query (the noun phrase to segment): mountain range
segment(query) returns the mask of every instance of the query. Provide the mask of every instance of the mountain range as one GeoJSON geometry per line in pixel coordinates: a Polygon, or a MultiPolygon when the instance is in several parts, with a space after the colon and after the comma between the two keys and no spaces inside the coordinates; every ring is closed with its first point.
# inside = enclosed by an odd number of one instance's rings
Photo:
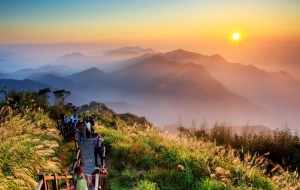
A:
{"type": "Polygon", "coordinates": [[[294,129],[300,121],[298,117],[300,113],[300,81],[283,71],[275,72],[267,72],[252,65],[244,65],[240,63],[230,63],[219,55],[208,56],[193,52],[189,52],[181,49],[169,52],[162,53],[149,49],[144,49],[136,47],[127,47],[109,51],[100,56],[86,56],[79,53],[67,54],[59,58],[50,66],[37,69],[27,69],[7,74],[0,74],[0,78],[17,75],[18,79],[25,78],[43,83],[56,88],[62,88],[70,91],[82,100],[73,103],[77,105],[91,101],[109,102],[119,112],[131,111],[135,114],[145,116],[152,122],[158,124],[167,124],[176,123],[180,118],[188,123],[194,120],[200,123],[204,120],[212,122],[225,120],[230,123],[237,125],[244,125],[248,123],[252,125],[265,125],[271,128],[280,127],[285,121],[294,129]],[[76,71],[80,68],[86,68],[80,71],[76,71]],[[128,110],[130,104],[133,108],[128,110]]]}
{"type": "Polygon", "coordinates": [[[66,65],[77,71],[84,70],[88,68],[95,67],[107,72],[113,70],[113,68],[120,64],[125,60],[141,56],[141,55],[151,53],[157,53],[157,52],[150,48],[146,49],[144,49],[137,47],[125,47],[119,49],[106,51],[97,53],[93,53],[93,56],[86,56],[79,53],[77,53],[67,54],[56,59],[52,64],[53,65],[66,65]]]}

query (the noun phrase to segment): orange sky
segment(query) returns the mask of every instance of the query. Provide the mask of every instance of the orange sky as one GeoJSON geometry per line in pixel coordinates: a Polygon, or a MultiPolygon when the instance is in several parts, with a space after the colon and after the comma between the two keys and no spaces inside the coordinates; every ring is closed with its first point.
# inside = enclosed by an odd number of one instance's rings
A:
{"type": "Polygon", "coordinates": [[[285,62],[292,68],[300,58],[300,0],[292,0],[238,1],[237,0],[225,1],[220,0],[204,1],[192,0],[188,1],[176,0],[171,1],[165,0],[139,1],[135,0],[119,1],[90,1],[86,2],[62,1],[57,0],[46,2],[28,0],[30,1],[8,1],[0,3],[0,44],[43,44],[88,43],[99,44],[99,49],[106,49],[105,45],[114,47],[125,45],[147,47],[151,47],[159,51],[169,51],[180,48],[209,55],[218,53],[231,62],[242,62],[246,64],[256,63],[269,65],[276,70],[277,66],[270,64],[282,59],[281,64],[285,62]],[[239,42],[232,42],[231,35],[235,32],[240,32],[241,38],[239,42]]]}

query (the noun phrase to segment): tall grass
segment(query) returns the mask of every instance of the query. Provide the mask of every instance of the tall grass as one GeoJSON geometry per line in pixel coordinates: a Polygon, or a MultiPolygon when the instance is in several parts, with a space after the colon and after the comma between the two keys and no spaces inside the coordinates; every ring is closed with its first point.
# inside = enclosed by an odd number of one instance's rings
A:
{"type": "Polygon", "coordinates": [[[37,176],[40,171],[56,172],[60,172],[61,170],[60,160],[57,156],[60,138],[55,128],[55,124],[48,116],[38,112],[27,112],[24,116],[18,115],[8,115],[2,120],[0,130],[0,175],[0,189],[33,189],[37,184],[37,176]]]}
{"type": "MultiPolygon", "coordinates": [[[[212,142],[204,141],[200,139],[182,136],[181,138],[170,134],[152,126],[143,126],[139,125],[127,126],[115,119],[115,123],[121,123],[121,126],[109,127],[102,126],[96,130],[106,139],[104,143],[107,148],[108,170],[112,170],[113,174],[108,180],[110,189],[132,189],[149,185],[150,186],[157,189],[271,189],[300,189],[299,176],[295,173],[291,173],[279,167],[274,169],[272,173],[268,172],[266,167],[270,164],[265,155],[252,155],[247,152],[243,152],[244,157],[241,159],[241,152],[229,147],[223,146],[218,146],[216,142],[212,142]]],[[[101,116],[102,120],[105,117],[101,116]]]]}

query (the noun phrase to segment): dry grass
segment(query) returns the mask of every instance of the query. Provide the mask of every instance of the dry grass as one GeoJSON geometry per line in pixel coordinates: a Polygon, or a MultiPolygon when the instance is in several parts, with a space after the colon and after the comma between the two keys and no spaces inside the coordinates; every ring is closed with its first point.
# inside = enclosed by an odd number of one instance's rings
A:
{"type": "MultiPolygon", "coordinates": [[[[300,189],[300,182],[297,170],[293,172],[284,171],[279,165],[275,165],[263,155],[255,155],[253,156],[248,153],[244,153],[244,159],[240,160],[240,153],[234,149],[218,146],[214,143],[206,142],[192,138],[179,137],[168,133],[157,128],[149,126],[139,126],[141,125],[127,126],[121,125],[116,130],[102,126],[99,130],[102,135],[109,141],[113,154],[127,159],[127,163],[130,163],[131,178],[134,177],[134,169],[131,169],[135,163],[141,163],[137,161],[148,156],[153,164],[148,171],[144,171],[144,176],[153,176],[155,172],[153,168],[169,166],[167,168],[169,174],[180,171],[186,174],[182,180],[186,180],[188,184],[193,179],[197,179],[197,176],[191,176],[195,169],[190,167],[198,167],[199,170],[208,172],[200,175],[208,176],[202,179],[210,178],[208,182],[211,186],[215,185],[219,188],[234,189],[300,189]],[[166,160],[159,160],[162,156],[163,152],[158,152],[153,149],[161,146],[165,153],[166,149],[169,153],[175,157],[167,158],[176,163],[170,163],[166,160]],[[266,174],[266,166],[273,166],[273,170],[266,174]],[[174,168],[170,167],[174,164],[174,168]]],[[[155,169],[159,172],[164,170],[155,169]]],[[[192,190],[196,186],[191,186],[192,190]]],[[[151,182],[157,183],[156,180],[151,182]]],[[[193,182],[197,184],[197,180],[193,182]]],[[[156,175],[161,176],[161,174],[156,175]]]]}
{"type": "Polygon", "coordinates": [[[61,170],[60,160],[56,158],[57,150],[59,146],[58,142],[62,140],[55,128],[55,123],[42,113],[36,112],[30,112],[21,117],[21,115],[13,115],[13,112],[8,108],[1,108],[1,113],[5,113],[6,115],[5,119],[2,118],[0,129],[0,190],[9,189],[33,189],[37,184],[37,176],[40,171],[56,172],[60,172],[61,170]]]}

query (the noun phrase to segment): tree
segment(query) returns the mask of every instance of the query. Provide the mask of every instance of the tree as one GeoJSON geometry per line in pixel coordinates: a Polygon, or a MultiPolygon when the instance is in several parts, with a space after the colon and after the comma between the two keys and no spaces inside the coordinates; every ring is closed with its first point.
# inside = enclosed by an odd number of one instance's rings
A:
{"type": "Polygon", "coordinates": [[[40,90],[38,91],[40,92],[36,93],[35,100],[36,105],[43,108],[43,109],[48,110],[50,106],[48,100],[50,96],[48,96],[48,92],[49,93],[52,91],[48,88],[45,88],[40,90]]]}
{"type": "Polygon", "coordinates": [[[49,98],[48,93],[52,92],[51,91],[49,88],[45,88],[41,90],[39,90],[38,94],[40,97],[44,97],[48,99],[49,98]]]}
{"type": "Polygon", "coordinates": [[[63,89],[62,90],[58,90],[54,91],[53,92],[54,95],[58,105],[62,107],[63,107],[65,102],[65,98],[69,96],[71,93],[70,91],[67,91],[63,89]]]}
{"type": "Polygon", "coordinates": [[[6,86],[5,86],[1,89],[0,94],[3,93],[5,94],[6,92],[6,86]]]}
{"type": "Polygon", "coordinates": [[[102,105],[101,104],[95,101],[91,101],[89,104],[89,107],[98,106],[102,105]]]}
{"type": "MultiPolygon", "coordinates": [[[[0,96],[3,92],[5,98],[6,92],[6,86],[5,86],[1,89],[0,94],[0,96]]],[[[1,96],[0,98],[1,100],[1,96]]],[[[1,103],[2,105],[2,102],[1,103]]]]}

